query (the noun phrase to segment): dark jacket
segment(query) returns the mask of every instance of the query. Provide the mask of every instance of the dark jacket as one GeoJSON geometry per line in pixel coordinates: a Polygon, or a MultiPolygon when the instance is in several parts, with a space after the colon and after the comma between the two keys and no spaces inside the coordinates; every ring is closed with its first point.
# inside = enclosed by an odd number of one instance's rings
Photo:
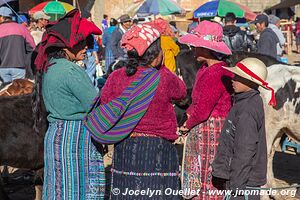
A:
{"type": "Polygon", "coordinates": [[[34,40],[29,31],[23,26],[14,22],[5,22],[0,25],[0,68],[21,68],[25,69],[27,67],[31,65],[31,55],[35,48],[34,40]]]}
{"type": "Polygon", "coordinates": [[[123,32],[120,28],[119,25],[114,31],[112,34],[110,44],[114,58],[116,59],[120,57],[125,57],[126,53],[124,49],[122,47],[121,49],[120,42],[122,37],[124,33],[123,32]]]}
{"type": "Polygon", "coordinates": [[[265,129],[265,120],[263,102],[257,90],[251,90],[251,91],[238,94],[235,95],[234,100],[234,104],[230,111],[224,124],[222,130],[216,155],[212,167],[213,169],[212,176],[228,180],[227,185],[228,189],[234,190],[237,189],[245,189],[246,186],[261,186],[266,183],[267,161],[267,151],[265,129]]]}
{"type": "Polygon", "coordinates": [[[269,28],[267,28],[261,32],[260,37],[257,44],[257,52],[261,54],[272,56],[272,57],[277,58],[277,43],[279,43],[279,40],[277,36],[273,30],[269,28]]]}
{"type": "Polygon", "coordinates": [[[247,53],[249,48],[250,50],[251,51],[256,51],[256,45],[255,43],[245,31],[243,31],[238,27],[234,25],[223,26],[223,40],[229,48],[233,51],[247,51],[247,53]]]}

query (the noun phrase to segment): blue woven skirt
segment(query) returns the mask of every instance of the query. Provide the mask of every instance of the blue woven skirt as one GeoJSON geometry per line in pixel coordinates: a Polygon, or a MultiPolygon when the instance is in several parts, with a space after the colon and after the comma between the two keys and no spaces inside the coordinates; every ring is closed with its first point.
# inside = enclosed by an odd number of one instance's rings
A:
{"type": "Polygon", "coordinates": [[[59,121],[50,124],[44,140],[44,160],[45,164],[44,171],[43,200],[65,200],[69,199],[76,200],[96,200],[104,199],[105,185],[105,178],[103,161],[101,154],[97,151],[95,146],[93,145],[89,134],[83,126],[82,121],[59,121]]]}
{"type": "Polygon", "coordinates": [[[169,199],[176,200],[181,198],[177,193],[180,188],[179,169],[177,150],[172,143],[164,139],[157,137],[130,137],[115,145],[113,159],[112,176],[111,199],[114,200],[142,200],[146,199],[161,200],[165,200],[169,199]]]}

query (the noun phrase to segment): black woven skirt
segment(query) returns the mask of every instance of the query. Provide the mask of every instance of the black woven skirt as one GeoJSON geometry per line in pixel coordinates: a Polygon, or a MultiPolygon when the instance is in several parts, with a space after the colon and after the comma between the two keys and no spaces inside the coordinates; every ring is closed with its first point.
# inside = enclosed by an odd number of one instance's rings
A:
{"type": "Polygon", "coordinates": [[[178,193],[180,188],[179,169],[177,151],[174,145],[170,142],[164,139],[157,137],[145,137],[130,137],[115,146],[113,159],[112,178],[111,199],[116,200],[138,200],[151,199],[164,200],[168,199],[173,200],[181,199],[178,193]]]}

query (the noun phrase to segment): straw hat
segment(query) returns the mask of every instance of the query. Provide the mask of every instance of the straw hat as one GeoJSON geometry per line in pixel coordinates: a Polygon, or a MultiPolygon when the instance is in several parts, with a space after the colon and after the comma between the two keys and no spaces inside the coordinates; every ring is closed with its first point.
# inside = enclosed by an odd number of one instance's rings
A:
{"type": "Polygon", "coordinates": [[[276,104],[274,89],[269,86],[267,82],[265,82],[267,78],[267,74],[268,74],[266,65],[260,60],[256,58],[246,58],[241,61],[237,63],[235,67],[222,67],[232,72],[237,75],[253,82],[259,85],[268,90],[272,90],[272,96],[270,102],[269,100],[269,105],[275,106],[276,104]]]}

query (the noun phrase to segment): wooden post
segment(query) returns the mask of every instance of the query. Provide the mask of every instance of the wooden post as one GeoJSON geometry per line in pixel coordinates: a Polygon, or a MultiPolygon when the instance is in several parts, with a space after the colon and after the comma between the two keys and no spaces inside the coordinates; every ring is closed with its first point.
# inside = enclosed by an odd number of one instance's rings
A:
{"type": "Polygon", "coordinates": [[[287,46],[288,45],[287,49],[288,51],[287,53],[289,56],[292,52],[292,41],[291,32],[288,28],[287,33],[287,44],[288,42],[287,46]]]}

